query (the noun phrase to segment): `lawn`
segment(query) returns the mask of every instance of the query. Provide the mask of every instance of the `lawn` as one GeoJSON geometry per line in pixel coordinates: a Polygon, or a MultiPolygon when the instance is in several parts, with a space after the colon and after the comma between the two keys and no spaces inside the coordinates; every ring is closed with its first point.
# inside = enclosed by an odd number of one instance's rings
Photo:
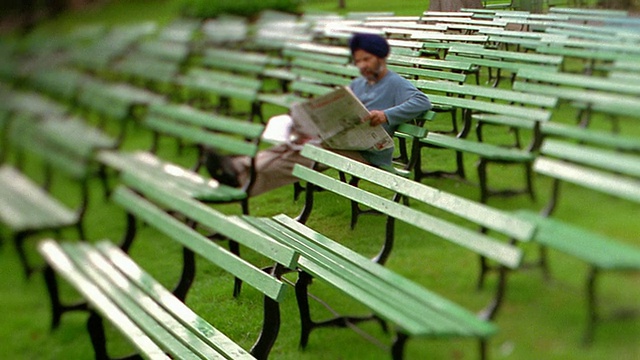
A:
{"type": "MultiPolygon", "coordinates": [[[[552,281],[545,282],[538,269],[530,269],[511,274],[506,302],[496,321],[501,332],[490,341],[489,354],[492,359],[538,360],[543,359],[640,359],[640,320],[624,320],[602,324],[597,330],[594,343],[586,347],[581,341],[586,319],[583,285],[588,269],[584,264],[561,254],[551,252],[552,281]]],[[[86,313],[66,314],[59,329],[50,332],[50,311],[43,281],[38,275],[26,280],[22,275],[15,250],[5,232],[0,232],[4,239],[0,249],[0,344],[7,359],[90,359],[93,355],[86,329],[86,313]]],[[[491,296],[492,282],[483,290],[476,290],[478,258],[437,238],[429,238],[409,224],[400,224],[399,239],[388,263],[389,268],[472,310],[480,310],[491,296]]],[[[248,289],[237,300],[231,296],[232,278],[213,266],[200,266],[187,302],[192,308],[246,348],[255,340],[260,324],[261,297],[248,289]]],[[[388,359],[387,353],[349,329],[321,329],[313,333],[308,348],[303,351],[297,347],[298,323],[295,299],[292,290],[283,305],[283,321],[280,335],[272,352],[272,359],[388,359]]],[[[570,201],[562,202],[557,216],[616,237],[623,241],[640,246],[639,206],[571,186],[562,189],[570,201]]],[[[43,24],[35,30],[42,36],[86,24],[103,23],[108,25],[146,21],[168,22],[177,16],[179,0],[139,0],[135,1],[114,1],[108,5],[97,5],[43,24]]],[[[348,230],[350,211],[348,201],[325,192],[317,194],[317,204],[308,225],[365,255],[374,255],[382,242],[384,230],[379,217],[364,216],[354,230],[348,230]]],[[[150,228],[142,227],[132,250],[132,257],[169,288],[178,279],[181,256],[179,248],[150,228]]],[[[107,238],[117,242],[124,232],[125,213],[104,198],[98,180],[92,182],[91,204],[88,213],[88,238],[92,240],[107,238]]],[[[476,359],[477,343],[468,340],[418,339],[409,341],[406,359],[476,359]]],[[[640,297],[640,274],[630,273],[603,276],[598,286],[602,304],[608,311],[615,305],[638,306],[640,297]]],[[[302,207],[302,200],[293,201],[291,186],[255,198],[251,203],[252,215],[267,215],[285,213],[295,217],[302,207]]],[[[377,0],[346,0],[347,8],[341,11],[392,11],[399,15],[418,15],[428,8],[428,2],[397,2],[377,0]]],[[[538,198],[534,201],[522,197],[490,199],[489,205],[506,210],[543,208],[549,195],[549,180],[538,176],[535,181],[538,198]]],[[[475,199],[478,193],[473,157],[465,157],[465,163],[470,175],[468,182],[429,178],[423,182],[439,189],[475,199]]],[[[339,309],[361,311],[360,305],[351,303],[339,293],[318,282],[312,286],[312,291],[339,309]]],[[[132,125],[124,149],[147,149],[151,140],[150,133],[132,125]]],[[[499,179],[498,186],[521,180],[519,169],[497,165],[489,176],[499,179]]],[[[193,151],[176,152],[175,142],[164,139],[160,155],[181,162],[193,155],[193,151]]],[[[308,0],[303,3],[304,12],[336,11],[337,1],[308,0]]],[[[431,150],[425,157],[430,166],[449,166],[450,154],[431,150]]],[[[554,113],[554,121],[572,123],[575,115],[569,104],[563,104],[554,113]]],[[[131,347],[114,333],[110,333],[112,352],[125,355],[131,347]]],[[[640,137],[637,119],[621,119],[622,132],[640,137]]],[[[387,343],[390,338],[376,324],[363,324],[365,328],[387,343]]],[[[65,182],[55,183],[54,192],[64,197],[73,193],[65,182]]],[[[508,140],[512,134],[493,127],[486,135],[508,140]]],[[[227,213],[239,213],[239,206],[227,205],[217,207],[227,213]]],[[[604,118],[595,120],[593,126],[608,130],[609,122],[604,118]]],[[[35,163],[31,162],[25,171],[35,176],[41,176],[35,163]]],[[[538,252],[534,246],[527,246],[527,260],[533,260],[538,252]]],[[[65,298],[75,299],[73,291],[64,288],[65,298]]],[[[28,242],[32,257],[36,259],[33,242],[28,242]]],[[[320,313],[327,312],[314,302],[313,308],[320,313]]],[[[436,119],[436,124],[449,121],[444,117],[436,119]]],[[[278,110],[269,107],[268,114],[274,115],[278,110]]]]}

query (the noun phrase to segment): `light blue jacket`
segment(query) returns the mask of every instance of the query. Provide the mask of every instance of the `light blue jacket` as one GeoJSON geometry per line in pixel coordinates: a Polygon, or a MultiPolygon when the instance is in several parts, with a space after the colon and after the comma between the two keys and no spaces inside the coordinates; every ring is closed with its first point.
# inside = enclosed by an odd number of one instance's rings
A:
{"type": "MultiPolygon", "coordinates": [[[[361,101],[369,111],[376,110],[383,110],[387,118],[388,122],[382,125],[388,133],[392,136],[398,126],[419,116],[431,108],[431,104],[428,97],[407,80],[396,73],[389,70],[385,76],[381,80],[374,84],[369,84],[364,77],[357,78],[350,84],[350,88],[361,101]]],[[[377,150],[373,149],[361,151],[361,153],[366,160],[373,165],[378,166],[390,166],[392,162],[394,148],[390,148],[383,150],[377,150]]]]}

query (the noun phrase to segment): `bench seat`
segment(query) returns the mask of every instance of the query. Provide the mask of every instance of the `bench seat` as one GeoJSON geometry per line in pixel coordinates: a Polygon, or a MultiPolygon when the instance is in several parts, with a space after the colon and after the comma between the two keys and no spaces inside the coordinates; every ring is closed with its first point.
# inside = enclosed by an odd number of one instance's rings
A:
{"type": "Polygon", "coordinates": [[[39,229],[44,230],[72,226],[77,223],[78,214],[60,201],[55,199],[40,186],[11,166],[5,165],[0,168],[0,212],[0,221],[16,232],[39,229]]]}
{"type": "Polygon", "coordinates": [[[192,197],[207,202],[225,202],[237,201],[248,198],[246,192],[240,189],[219,184],[216,180],[206,178],[199,174],[163,160],[151,153],[142,151],[131,153],[112,151],[102,151],[97,156],[98,160],[111,168],[124,172],[135,172],[146,178],[150,181],[154,181],[171,186],[186,192],[192,197]]]}
{"type": "MultiPolygon", "coordinates": [[[[195,313],[142,269],[117,247],[108,241],[103,240],[95,244],[81,243],[66,243],[60,244],[50,238],[39,243],[39,251],[56,272],[80,292],[94,310],[114,325],[136,348],[144,357],[152,359],[168,359],[173,358],[190,359],[211,358],[255,359],[251,355],[195,313]]],[[[97,317],[92,316],[88,326],[93,331],[98,331],[97,317]]]]}
{"type": "MultiPolygon", "coordinates": [[[[393,324],[396,332],[392,353],[394,359],[401,358],[404,344],[409,337],[442,338],[468,338],[479,339],[484,347],[484,342],[497,332],[497,326],[479,318],[474,314],[454,303],[412,282],[398,274],[345,247],[285,215],[278,215],[272,218],[243,217],[246,221],[275,239],[293,248],[301,254],[298,263],[298,268],[317,279],[328,283],[370,308],[376,316],[393,324]]],[[[335,320],[313,323],[309,313],[301,315],[303,333],[300,346],[307,346],[308,337],[312,327],[330,323],[335,320]]],[[[297,289],[305,291],[309,281],[302,274],[296,284],[297,289]]]]}

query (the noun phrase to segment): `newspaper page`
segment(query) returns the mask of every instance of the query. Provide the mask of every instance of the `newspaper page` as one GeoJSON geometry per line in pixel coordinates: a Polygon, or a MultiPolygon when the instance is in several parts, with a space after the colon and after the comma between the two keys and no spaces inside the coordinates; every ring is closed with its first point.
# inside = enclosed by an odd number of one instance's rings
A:
{"type": "Polygon", "coordinates": [[[348,87],[340,87],[334,91],[307,101],[294,104],[290,110],[296,131],[321,139],[324,145],[330,148],[346,150],[364,150],[372,148],[385,149],[393,146],[393,140],[382,126],[372,126],[367,122],[361,121],[370,113],[348,87]]]}

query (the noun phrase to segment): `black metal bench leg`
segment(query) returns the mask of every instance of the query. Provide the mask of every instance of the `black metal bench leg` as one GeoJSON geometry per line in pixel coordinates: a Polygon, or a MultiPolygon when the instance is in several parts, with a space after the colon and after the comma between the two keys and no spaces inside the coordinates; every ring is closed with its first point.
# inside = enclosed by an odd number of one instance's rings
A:
{"type": "Polygon", "coordinates": [[[396,338],[393,343],[391,350],[392,359],[396,360],[400,360],[403,359],[404,355],[404,351],[405,345],[409,337],[406,334],[402,333],[397,333],[396,338]]]}
{"type": "Polygon", "coordinates": [[[299,272],[295,287],[296,297],[300,316],[301,330],[300,347],[304,349],[308,343],[309,335],[313,328],[313,322],[311,319],[308,298],[308,286],[312,280],[312,276],[304,272],[299,272]]]}
{"type": "Polygon", "coordinates": [[[482,290],[484,287],[485,278],[487,274],[490,270],[490,268],[487,263],[487,259],[485,257],[481,256],[479,257],[480,261],[479,262],[480,268],[477,286],[477,290],[482,290]]]}
{"type": "Polygon", "coordinates": [[[480,339],[479,342],[479,359],[484,360],[485,360],[488,358],[487,351],[487,341],[484,339],[480,339]]]}
{"type": "Polygon", "coordinates": [[[599,319],[599,316],[597,312],[596,285],[596,281],[599,270],[598,268],[592,266],[589,273],[587,280],[586,286],[587,296],[587,304],[588,318],[587,325],[583,341],[584,345],[589,345],[593,341],[596,324],[599,319]]]}
{"type": "Polygon", "coordinates": [[[486,160],[481,158],[478,164],[477,168],[479,181],[480,191],[481,191],[480,198],[480,203],[486,203],[489,195],[489,191],[487,181],[487,166],[488,162],[486,160]]]}
{"type": "Polygon", "coordinates": [[[22,263],[25,279],[29,279],[31,275],[35,270],[29,263],[26,252],[24,246],[25,241],[28,233],[21,232],[14,235],[14,244],[16,248],[19,258],[21,265],[22,263]]]}
{"type": "Polygon", "coordinates": [[[499,277],[495,295],[490,304],[480,313],[479,317],[486,320],[493,320],[497,314],[503,302],[504,298],[506,294],[507,286],[508,268],[501,266],[497,269],[499,277]]]}
{"type": "Polygon", "coordinates": [[[96,312],[92,311],[87,322],[87,327],[91,340],[94,350],[96,360],[108,360],[109,358],[107,354],[106,343],[106,339],[103,324],[102,318],[96,312]]]}
{"type": "Polygon", "coordinates": [[[45,283],[50,299],[52,315],[51,326],[52,329],[55,329],[59,326],[62,313],[63,313],[62,306],[60,301],[58,287],[54,271],[51,267],[47,266],[43,272],[45,283]]]}
{"type": "MultiPolygon", "coordinates": [[[[279,332],[281,320],[280,309],[278,302],[266,296],[264,298],[264,313],[262,330],[258,339],[249,352],[259,360],[266,360],[277,338],[279,332]]],[[[277,278],[280,279],[282,274],[288,270],[281,265],[277,264],[269,272],[277,278]]]]}
{"type": "Polygon", "coordinates": [[[551,280],[551,276],[550,269],[548,265],[548,249],[544,246],[540,246],[539,249],[539,257],[538,264],[542,270],[543,278],[547,281],[551,280]]]}
{"type": "Polygon", "coordinates": [[[60,298],[58,285],[54,270],[50,266],[46,266],[43,270],[43,274],[47,290],[50,300],[51,308],[52,312],[51,327],[52,330],[58,328],[63,314],[68,311],[76,311],[80,310],[87,311],[87,304],[84,300],[74,304],[63,304],[60,298]]]}
{"type": "MultiPolygon", "coordinates": [[[[235,278],[234,283],[234,285],[233,296],[236,297],[240,295],[242,284],[242,280],[238,278],[235,278]]],[[[229,243],[229,248],[231,252],[239,257],[240,257],[240,248],[238,243],[230,240],[229,243]]]]}

